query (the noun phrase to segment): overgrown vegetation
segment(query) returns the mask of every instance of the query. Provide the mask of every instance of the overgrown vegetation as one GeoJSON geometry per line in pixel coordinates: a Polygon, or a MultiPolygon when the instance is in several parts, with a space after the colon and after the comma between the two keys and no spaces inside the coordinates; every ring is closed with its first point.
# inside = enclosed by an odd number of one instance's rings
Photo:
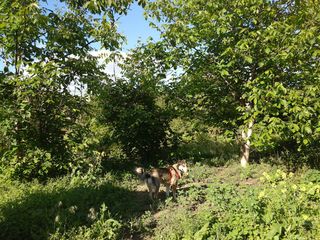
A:
{"type": "Polygon", "coordinates": [[[320,2],[316,0],[241,0],[237,1],[171,0],[107,0],[59,0],[53,1],[31,0],[1,0],[0,6],[0,239],[263,239],[320,239],[319,207],[320,197],[320,90],[320,2]],[[186,159],[191,168],[189,177],[182,180],[178,202],[163,198],[151,203],[144,188],[132,173],[134,166],[156,167],[168,165],[179,159],[186,159]],[[125,53],[121,51],[126,38],[117,31],[118,18],[127,13],[134,2],[144,8],[148,23],[162,33],[158,41],[150,40],[125,53]],[[121,68],[121,74],[106,74],[106,65],[112,62],[121,68]]]}
{"type": "Polygon", "coordinates": [[[302,238],[309,239],[314,239],[320,234],[318,230],[319,220],[317,216],[319,213],[319,207],[317,203],[319,200],[319,185],[309,182],[305,182],[299,177],[295,177],[293,173],[288,174],[280,170],[268,172],[264,172],[258,180],[257,175],[235,182],[229,181],[229,176],[222,182],[216,182],[220,177],[211,178],[205,189],[198,186],[194,186],[190,188],[182,199],[179,205],[171,206],[174,210],[176,208],[175,214],[162,215],[159,219],[161,228],[157,229],[155,239],[271,239],[298,239],[302,238]]]}
{"type": "Polygon", "coordinates": [[[284,171],[266,164],[253,165],[245,170],[234,162],[227,167],[212,167],[198,163],[191,167],[189,176],[183,179],[180,185],[178,201],[174,203],[171,198],[164,200],[164,191],[159,202],[151,202],[148,197],[147,189],[131,173],[117,172],[101,174],[96,178],[98,174],[74,177],[66,177],[47,182],[45,185],[37,182],[23,183],[9,181],[2,178],[0,185],[1,196],[0,207],[0,225],[2,230],[0,234],[0,239],[140,239],[275,239],[317,239],[320,235],[319,229],[320,172],[315,170],[305,170],[295,173],[284,171]]]}
{"type": "Polygon", "coordinates": [[[140,164],[156,166],[160,163],[183,157],[193,160],[207,160],[221,164],[236,154],[240,155],[242,165],[246,165],[251,151],[254,160],[282,155],[288,167],[296,169],[306,164],[316,168],[319,164],[319,115],[320,111],[319,92],[319,8],[309,1],[273,1],[259,0],[234,2],[216,1],[208,5],[198,1],[159,0],[150,2],[138,1],[145,9],[150,21],[161,21],[152,25],[162,31],[161,39],[156,42],[143,43],[126,54],[119,54],[125,37],[116,31],[117,16],[126,13],[132,1],[81,1],[57,1],[66,11],[56,9],[42,1],[27,0],[23,1],[3,1],[0,6],[2,23],[0,27],[2,70],[0,74],[1,156],[0,166],[3,173],[14,179],[41,180],[64,175],[73,171],[85,171],[103,161],[114,159],[129,159],[140,164]],[[107,75],[104,70],[107,63],[118,60],[121,67],[121,75],[107,75]],[[101,58],[92,52],[99,50],[98,45],[104,50],[101,58]],[[207,152],[200,150],[203,146],[212,148],[207,152]],[[231,147],[226,152],[220,144],[231,147]]]}

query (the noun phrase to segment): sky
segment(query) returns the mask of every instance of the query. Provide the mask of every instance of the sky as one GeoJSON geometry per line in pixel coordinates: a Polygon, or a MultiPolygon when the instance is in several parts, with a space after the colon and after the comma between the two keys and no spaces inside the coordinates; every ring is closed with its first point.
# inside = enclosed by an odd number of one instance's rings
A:
{"type": "Polygon", "coordinates": [[[151,28],[148,23],[145,19],[143,15],[143,9],[136,3],[130,7],[130,10],[127,15],[122,16],[120,17],[118,27],[119,25],[119,32],[123,34],[127,37],[127,43],[125,47],[124,46],[125,50],[127,50],[136,46],[138,40],[140,40],[144,42],[149,38],[147,37],[151,37],[155,40],[159,39],[159,34],[156,30],[151,28]]]}

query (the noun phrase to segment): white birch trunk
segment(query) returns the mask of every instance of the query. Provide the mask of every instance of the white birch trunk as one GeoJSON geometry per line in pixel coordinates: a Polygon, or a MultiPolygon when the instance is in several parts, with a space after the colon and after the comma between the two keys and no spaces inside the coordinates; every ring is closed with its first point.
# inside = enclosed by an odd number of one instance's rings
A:
{"type": "Polygon", "coordinates": [[[242,152],[241,161],[240,159],[241,166],[245,168],[248,164],[249,163],[250,149],[250,138],[252,134],[253,128],[253,124],[254,124],[253,120],[251,121],[250,121],[248,125],[248,129],[246,131],[244,130],[243,129],[241,134],[243,143],[241,147],[241,154],[242,152]]]}

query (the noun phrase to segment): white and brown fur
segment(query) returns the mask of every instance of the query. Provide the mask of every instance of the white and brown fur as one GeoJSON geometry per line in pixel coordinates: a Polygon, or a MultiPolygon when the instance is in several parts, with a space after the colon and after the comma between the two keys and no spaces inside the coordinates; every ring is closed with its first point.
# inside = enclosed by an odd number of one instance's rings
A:
{"type": "Polygon", "coordinates": [[[144,169],[140,167],[135,170],[141,180],[145,182],[149,190],[149,194],[152,199],[157,199],[160,187],[160,182],[166,186],[166,195],[168,198],[171,189],[173,194],[173,198],[176,199],[176,192],[178,180],[184,175],[187,175],[188,169],[185,161],[178,161],[177,163],[165,168],[153,168],[147,173],[144,169]]]}

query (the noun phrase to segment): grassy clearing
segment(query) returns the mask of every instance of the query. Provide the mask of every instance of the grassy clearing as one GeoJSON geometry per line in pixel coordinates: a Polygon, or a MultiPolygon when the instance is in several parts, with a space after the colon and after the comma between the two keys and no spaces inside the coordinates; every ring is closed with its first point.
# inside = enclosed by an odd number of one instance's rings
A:
{"type": "MultiPolygon", "coordinates": [[[[0,227],[2,230],[0,233],[0,239],[47,239],[55,235],[60,237],[64,234],[69,236],[69,231],[74,232],[79,228],[85,226],[89,226],[95,223],[99,220],[107,220],[112,218],[116,220],[120,223],[139,216],[148,208],[148,201],[147,194],[143,192],[134,191],[134,187],[139,183],[130,174],[118,177],[114,174],[107,174],[99,179],[93,179],[71,178],[67,177],[48,182],[44,185],[36,182],[26,183],[9,182],[2,179],[1,182],[0,193],[2,197],[0,203],[0,227]]],[[[114,233],[115,236],[119,233],[114,233]]]]}
{"type": "Polygon", "coordinates": [[[132,173],[107,173],[97,179],[91,175],[83,177],[65,177],[42,184],[37,182],[27,183],[14,182],[0,179],[0,239],[7,239],[316,239],[320,237],[320,205],[320,180],[319,171],[313,170],[304,170],[298,173],[290,174],[266,164],[252,165],[244,171],[238,164],[232,164],[226,167],[210,167],[200,164],[195,164],[191,167],[189,176],[181,181],[180,185],[178,201],[174,202],[170,199],[164,199],[164,192],[158,202],[150,202],[145,188],[132,173]]]}

